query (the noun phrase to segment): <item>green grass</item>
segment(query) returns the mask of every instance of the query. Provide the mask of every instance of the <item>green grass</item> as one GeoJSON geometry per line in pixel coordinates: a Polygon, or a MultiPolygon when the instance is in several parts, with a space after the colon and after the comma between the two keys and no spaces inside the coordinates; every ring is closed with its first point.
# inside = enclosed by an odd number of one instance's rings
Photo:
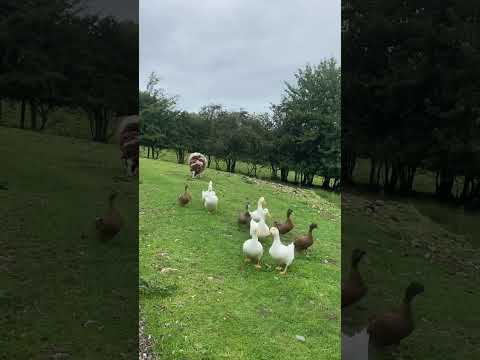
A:
{"type": "MultiPolygon", "coordinates": [[[[348,309],[343,315],[348,332],[358,331],[366,325],[368,316],[382,309],[387,309],[398,304],[408,283],[413,280],[421,281],[425,286],[425,292],[414,301],[414,316],[417,326],[413,334],[402,342],[400,347],[393,352],[395,359],[443,359],[480,358],[480,336],[478,332],[480,313],[478,306],[478,290],[480,262],[480,250],[471,242],[472,234],[454,234],[435,221],[441,220],[446,223],[452,223],[446,220],[451,213],[447,208],[425,202],[409,200],[402,202],[390,200],[385,201],[385,207],[373,214],[368,215],[365,210],[366,201],[370,201],[372,197],[358,196],[345,196],[342,203],[342,262],[344,274],[349,274],[349,258],[353,248],[358,247],[367,250],[367,257],[360,267],[370,291],[359,305],[348,309]],[[436,220],[424,215],[417,209],[422,206],[430,206],[429,214],[435,213],[442,218],[436,220]]],[[[375,357],[379,359],[392,359],[392,349],[375,357]]]]}
{"type": "Polygon", "coordinates": [[[452,233],[465,236],[474,247],[480,247],[480,230],[478,213],[465,211],[463,207],[459,206],[453,206],[446,204],[440,204],[436,201],[423,199],[419,200],[412,198],[407,199],[407,201],[418,209],[421,214],[428,217],[433,221],[444,227],[452,233]]]}
{"type": "Polygon", "coordinates": [[[131,204],[138,200],[137,182],[115,182],[114,177],[123,175],[117,146],[91,143],[87,141],[0,127],[0,150],[3,158],[0,182],[5,184],[6,189],[0,191],[1,230],[0,235],[0,284],[0,302],[2,306],[0,347],[6,358],[47,359],[62,351],[77,359],[120,359],[128,344],[130,351],[129,356],[136,356],[137,319],[135,315],[138,305],[132,285],[137,283],[137,208],[131,204]],[[112,189],[119,190],[118,207],[127,220],[123,230],[112,243],[104,244],[93,238],[93,220],[106,210],[106,198],[112,189]],[[81,238],[82,231],[89,237],[81,238]]]}
{"type": "MultiPolygon", "coordinates": [[[[465,235],[474,246],[480,247],[480,228],[478,225],[478,213],[465,211],[463,206],[443,203],[432,197],[411,195],[412,196],[397,196],[399,195],[386,196],[382,194],[369,193],[363,192],[361,196],[372,199],[380,197],[386,199],[396,201],[413,206],[423,215],[428,217],[439,225],[456,234],[465,235]]],[[[423,194],[433,194],[435,190],[435,174],[429,171],[422,169],[418,169],[414,184],[414,190],[423,194]]],[[[370,165],[368,160],[363,159],[359,159],[354,176],[357,182],[363,184],[367,184],[368,180],[370,165]]],[[[453,187],[453,192],[457,194],[462,190],[463,183],[460,177],[453,187]]]]}
{"type": "Polygon", "coordinates": [[[147,330],[154,340],[156,353],[163,359],[281,359],[286,353],[290,359],[340,359],[340,208],[309,190],[294,189],[262,181],[252,184],[245,177],[207,169],[203,178],[190,180],[188,167],[164,161],[141,159],[140,210],[140,275],[151,284],[151,289],[143,292],[140,299],[142,316],[146,319],[147,330]],[[290,206],[294,211],[293,218],[297,227],[281,239],[290,242],[296,234],[305,233],[310,222],[317,222],[319,226],[311,254],[297,256],[285,277],[278,274],[268,253],[271,239],[267,239],[264,247],[263,270],[258,270],[243,261],[242,245],[249,237],[247,228],[238,228],[236,220],[247,199],[255,206],[259,196],[265,196],[274,219],[284,219],[286,211],[290,206]],[[220,200],[217,214],[208,214],[201,203],[201,190],[206,188],[211,178],[220,200]],[[186,183],[190,184],[194,202],[184,208],[178,206],[176,200],[186,183]],[[305,336],[306,342],[297,341],[296,335],[305,336]],[[178,270],[162,273],[163,268],[173,268],[178,270]]]}

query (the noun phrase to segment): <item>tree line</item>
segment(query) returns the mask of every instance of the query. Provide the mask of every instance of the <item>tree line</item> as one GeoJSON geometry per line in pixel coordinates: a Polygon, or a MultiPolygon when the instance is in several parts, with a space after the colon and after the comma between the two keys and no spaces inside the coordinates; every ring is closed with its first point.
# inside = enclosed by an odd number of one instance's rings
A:
{"type": "Polygon", "coordinates": [[[196,151],[204,153],[209,158],[209,163],[223,161],[226,165],[227,171],[233,173],[237,171],[238,162],[247,163],[249,176],[257,176],[257,170],[261,167],[270,169],[271,177],[285,182],[289,182],[289,173],[294,174],[293,182],[308,186],[313,185],[315,176],[322,176],[324,188],[338,189],[340,184],[340,123],[341,71],[334,58],[322,60],[318,65],[307,65],[296,72],[294,84],[285,83],[285,89],[280,103],[271,105],[271,113],[250,113],[246,111],[229,111],[219,104],[206,105],[198,112],[189,112],[178,110],[175,97],[169,96],[159,87],[159,80],[155,73],[151,75],[145,91],[140,91],[139,100],[141,123],[140,137],[141,145],[147,148],[147,157],[157,157],[161,149],[171,149],[175,151],[178,163],[184,163],[188,153],[196,151]]]}
{"type": "Polygon", "coordinates": [[[108,136],[107,130],[113,117],[138,113],[138,24],[113,18],[87,14],[79,0],[29,0],[25,1],[3,0],[0,5],[0,34],[2,46],[0,50],[0,105],[5,101],[19,105],[18,127],[41,131],[48,125],[49,117],[57,108],[69,108],[83,111],[89,121],[92,139],[96,141],[106,142],[108,136]]]}
{"type": "Polygon", "coordinates": [[[439,199],[453,199],[466,204],[480,204],[480,66],[480,39],[478,35],[480,4],[473,1],[454,2],[447,0],[420,3],[396,0],[392,2],[347,0],[342,3],[342,32],[343,56],[351,59],[343,66],[342,163],[342,180],[346,183],[354,183],[354,171],[359,159],[368,159],[370,163],[369,185],[375,189],[384,189],[387,193],[411,194],[418,169],[429,170],[435,174],[436,182],[433,191],[439,199]],[[458,193],[454,193],[454,183],[463,181],[463,190],[458,193]]]}

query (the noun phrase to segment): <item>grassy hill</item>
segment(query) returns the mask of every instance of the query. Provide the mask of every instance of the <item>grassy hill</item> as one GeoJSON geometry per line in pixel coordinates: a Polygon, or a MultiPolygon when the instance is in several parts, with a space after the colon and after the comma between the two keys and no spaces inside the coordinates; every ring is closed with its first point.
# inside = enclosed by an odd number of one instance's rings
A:
{"type": "Polygon", "coordinates": [[[141,159],[140,202],[140,274],[151,286],[140,295],[141,315],[146,321],[146,332],[152,336],[156,353],[163,359],[280,359],[285,352],[292,359],[340,359],[340,209],[338,204],[325,200],[312,191],[293,188],[208,169],[203,178],[191,180],[187,166],[164,161],[141,159]],[[248,199],[254,208],[260,195],[265,197],[273,219],[284,220],[287,209],[292,207],[295,230],[281,238],[285,242],[292,241],[295,235],[305,233],[311,221],[319,224],[311,254],[296,257],[286,276],[279,275],[268,252],[272,239],[267,239],[264,248],[263,267],[260,271],[243,261],[242,245],[249,237],[247,228],[238,228],[236,219],[248,199]],[[201,202],[201,190],[206,189],[209,179],[213,182],[220,200],[217,214],[207,214],[201,202]],[[176,200],[186,182],[190,185],[194,201],[185,208],[178,207],[176,200]],[[305,343],[296,339],[296,335],[305,336],[305,343]]]}
{"type": "Polygon", "coordinates": [[[0,218],[0,282],[2,286],[0,293],[2,335],[0,339],[1,353],[10,359],[19,358],[37,359],[56,358],[62,353],[78,359],[120,359],[128,344],[131,356],[136,355],[137,347],[135,336],[137,324],[136,309],[138,305],[131,286],[138,282],[137,263],[137,207],[130,204],[137,202],[137,182],[116,182],[116,177],[123,175],[117,146],[92,143],[88,141],[0,127],[0,151],[2,155],[2,170],[0,174],[0,218]],[[93,220],[105,211],[107,194],[114,189],[119,190],[118,207],[127,220],[124,229],[111,244],[99,243],[93,236],[93,220]]]}

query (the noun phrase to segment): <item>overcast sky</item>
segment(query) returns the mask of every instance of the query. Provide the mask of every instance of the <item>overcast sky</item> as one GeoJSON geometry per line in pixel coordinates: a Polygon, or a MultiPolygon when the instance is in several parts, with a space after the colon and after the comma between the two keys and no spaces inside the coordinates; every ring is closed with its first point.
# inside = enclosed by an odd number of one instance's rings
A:
{"type": "Polygon", "coordinates": [[[248,111],[261,112],[269,111],[269,103],[279,103],[284,87],[283,81],[291,81],[296,70],[307,63],[318,64],[321,59],[334,56],[340,63],[341,46],[340,42],[341,0],[160,0],[140,0],[140,52],[139,87],[144,90],[150,73],[154,71],[162,78],[161,87],[165,88],[168,94],[179,96],[178,107],[183,110],[198,111],[203,104],[220,103],[232,110],[243,108],[248,111]]]}

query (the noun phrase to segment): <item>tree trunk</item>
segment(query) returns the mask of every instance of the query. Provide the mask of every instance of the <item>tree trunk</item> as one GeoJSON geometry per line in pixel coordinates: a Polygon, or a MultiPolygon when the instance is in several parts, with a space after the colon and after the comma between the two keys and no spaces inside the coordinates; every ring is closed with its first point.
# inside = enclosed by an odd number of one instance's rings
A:
{"type": "Polygon", "coordinates": [[[42,111],[41,113],[40,111],[41,119],[41,125],[40,130],[44,130],[45,127],[48,120],[48,116],[47,113],[42,111]]]}
{"type": "Polygon", "coordinates": [[[385,164],[384,173],[384,179],[383,184],[384,188],[387,188],[389,183],[390,172],[390,168],[388,162],[386,161],[383,163],[385,164]]]}
{"type": "Polygon", "coordinates": [[[39,130],[41,131],[45,129],[47,121],[48,121],[48,114],[50,110],[50,106],[46,105],[39,104],[39,112],[41,119],[41,125],[39,130]]]}
{"type": "Polygon", "coordinates": [[[416,171],[416,167],[412,166],[404,165],[400,165],[399,168],[399,180],[400,182],[399,187],[400,193],[404,194],[408,194],[412,192],[413,188],[413,183],[415,176],[416,171]]]}
{"type": "Polygon", "coordinates": [[[102,108],[98,108],[93,111],[93,141],[106,143],[108,139],[107,138],[107,132],[109,120],[109,114],[107,110],[102,108]]]}
{"type": "Polygon", "coordinates": [[[376,180],[375,185],[378,190],[380,187],[381,177],[383,166],[381,163],[380,164],[377,169],[376,180]]]}
{"type": "Polygon", "coordinates": [[[227,172],[233,173],[235,172],[236,160],[234,159],[229,158],[225,160],[227,161],[226,162],[227,172]]]}
{"type": "Polygon", "coordinates": [[[270,163],[271,169],[271,176],[272,180],[274,180],[278,179],[277,168],[275,165],[276,164],[270,163]]]}
{"type": "Polygon", "coordinates": [[[409,171],[408,167],[403,165],[399,165],[399,171],[398,169],[399,179],[399,192],[402,194],[408,194],[409,192],[409,185],[408,187],[409,179],[409,171]]]}
{"type": "Polygon", "coordinates": [[[23,129],[25,128],[25,122],[26,104],[26,100],[23,100],[22,98],[21,105],[21,111],[20,124],[20,128],[23,129]]]}
{"type": "Polygon", "coordinates": [[[325,177],[323,182],[322,187],[324,189],[330,189],[330,184],[331,178],[329,177],[325,177]]]}
{"type": "Polygon", "coordinates": [[[439,172],[436,191],[436,195],[439,199],[446,200],[451,199],[452,197],[452,191],[455,179],[455,177],[447,170],[443,170],[439,172]]]}
{"type": "Polygon", "coordinates": [[[416,173],[417,168],[412,166],[408,168],[409,173],[408,174],[408,191],[411,192],[413,191],[413,186],[416,173]]]}
{"type": "Polygon", "coordinates": [[[462,201],[466,201],[471,195],[471,190],[470,192],[471,185],[473,180],[472,177],[467,175],[466,177],[465,175],[464,183],[461,196],[460,198],[462,201]]]}
{"type": "Polygon", "coordinates": [[[310,187],[313,186],[313,182],[315,177],[315,174],[313,174],[309,173],[307,177],[306,185],[310,187]]]}
{"type": "Polygon", "coordinates": [[[289,182],[288,181],[289,168],[287,167],[282,167],[280,168],[281,176],[281,181],[285,182],[289,182]]]}
{"type": "Polygon", "coordinates": [[[342,157],[341,176],[342,182],[346,184],[353,184],[354,181],[353,176],[354,171],[356,164],[356,156],[354,152],[350,151],[344,151],[346,152],[342,152],[342,157]]]}
{"type": "Polygon", "coordinates": [[[336,191],[337,191],[339,187],[340,183],[340,179],[336,178],[334,179],[333,190],[336,191]]]}
{"type": "Polygon", "coordinates": [[[374,182],[375,178],[376,163],[376,159],[372,157],[370,160],[371,165],[370,169],[369,180],[369,185],[371,186],[375,186],[374,182]]]}
{"type": "Polygon", "coordinates": [[[37,130],[37,105],[35,101],[36,100],[30,100],[30,121],[31,129],[33,130],[37,130]]]}
{"type": "Polygon", "coordinates": [[[182,164],[186,163],[185,162],[185,150],[182,148],[177,148],[176,151],[177,159],[177,163],[182,164]]]}
{"type": "Polygon", "coordinates": [[[387,176],[386,179],[385,191],[388,193],[394,193],[396,189],[396,187],[398,180],[398,169],[396,165],[392,164],[391,168],[390,177],[387,176]]]}

